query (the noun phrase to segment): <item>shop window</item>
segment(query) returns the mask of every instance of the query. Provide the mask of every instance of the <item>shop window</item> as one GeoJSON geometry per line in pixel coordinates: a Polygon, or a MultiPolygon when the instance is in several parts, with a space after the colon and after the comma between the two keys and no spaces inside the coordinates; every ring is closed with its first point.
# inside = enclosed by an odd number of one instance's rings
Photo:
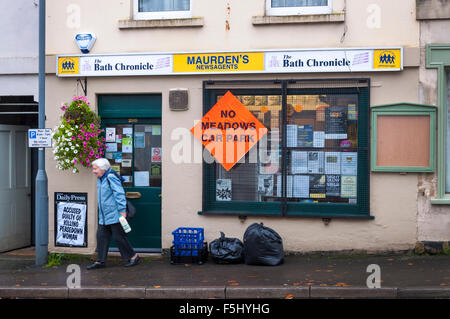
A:
{"type": "MultiPolygon", "coordinates": [[[[284,90],[249,90],[229,89],[255,117],[268,129],[268,133],[236,164],[227,172],[220,163],[204,164],[204,199],[203,212],[248,215],[263,215],[270,214],[286,216],[351,216],[360,217],[369,216],[368,125],[368,88],[333,88],[313,89],[289,87],[286,81],[284,90]]],[[[205,115],[226,92],[222,90],[207,89],[205,93],[205,115]]]]}
{"type": "Polygon", "coordinates": [[[332,0],[266,0],[266,15],[294,15],[317,14],[328,14],[332,12],[332,0]]]}
{"type": "Polygon", "coordinates": [[[192,16],[191,11],[191,0],[134,0],[134,19],[166,19],[189,18],[192,16]]]}

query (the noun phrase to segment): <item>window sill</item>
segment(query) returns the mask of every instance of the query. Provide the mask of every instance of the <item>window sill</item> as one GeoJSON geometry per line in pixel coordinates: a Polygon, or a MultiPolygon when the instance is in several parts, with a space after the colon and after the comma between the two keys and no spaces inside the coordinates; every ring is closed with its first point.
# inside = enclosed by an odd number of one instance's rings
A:
{"type": "Polygon", "coordinates": [[[431,204],[438,205],[450,205],[450,194],[447,194],[443,196],[445,197],[439,198],[431,199],[431,204]]]}
{"type": "MultiPolygon", "coordinates": [[[[347,219],[368,220],[372,220],[376,217],[368,214],[329,214],[307,213],[288,213],[285,217],[293,217],[316,218],[326,218],[330,219],[334,218],[341,219],[347,219]]],[[[213,215],[230,216],[255,216],[264,217],[268,216],[279,217],[284,217],[278,212],[268,212],[266,213],[250,211],[220,211],[210,210],[208,211],[201,211],[197,212],[198,215],[213,216],[213,215]]]]}
{"type": "Polygon", "coordinates": [[[252,24],[256,26],[261,25],[289,24],[297,24],[320,23],[343,23],[345,20],[345,12],[335,12],[330,14],[322,14],[300,15],[278,16],[267,16],[269,15],[261,16],[252,16],[252,24]]]}
{"type": "Polygon", "coordinates": [[[190,27],[203,27],[204,23],[203,17],[195,17],[191,18],[167,19],[145,20],[119,20],[119,29],[130,29],[153,28],[174,28],[185,27],[183,28],[190,27]]]}

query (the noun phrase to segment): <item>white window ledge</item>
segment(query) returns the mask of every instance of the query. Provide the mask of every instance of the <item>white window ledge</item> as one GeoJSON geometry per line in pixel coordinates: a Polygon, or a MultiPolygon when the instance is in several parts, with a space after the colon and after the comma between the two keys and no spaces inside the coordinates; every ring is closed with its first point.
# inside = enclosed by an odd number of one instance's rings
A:
{"type": "Polygon", "coordinates": [[[261,16],[252,16],[252,25],[263,25],[286,24],[295,24],[318,23],[341,23],[345,21],[345,12],[334,12],[330,14],[322,14],[300,15],[276,16],[267,16],[269,15],[261,16]]]}
{"type": "Polygon", "coordinates": [[[194,17],[192,18],[187,18],[167,19],[145,20],[119,20],[119,29],[128,29],[151,28],[167,28],[190,27],[203,27],[204,23],[203,17],[194,17]]]}

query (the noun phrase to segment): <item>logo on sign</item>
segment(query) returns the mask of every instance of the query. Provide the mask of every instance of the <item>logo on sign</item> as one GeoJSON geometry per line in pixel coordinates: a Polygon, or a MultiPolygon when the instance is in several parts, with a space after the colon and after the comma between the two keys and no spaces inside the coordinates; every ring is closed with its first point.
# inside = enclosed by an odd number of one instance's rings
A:
{"type": "Polygon", "coordinates": [[[79,57],[60,57],[59,60],[58,66],[59,74],[78,74],[79,72],[79,57]]]}
{"type": "Polygon", "coordinates": [[[36,131],[31,131],[30,129],[29,134],[29,138],[31,139],[35,139],[37,138],[37,134],[36,131]]]}
{"type": "Polygon", "coordinates": [[[374,50],[374,67],[375,69],[386,68],[400,68],[401,66],[401,52],[398,48],[394,50],[374,50]]]}
{"type": "Polygon", "coordinates": [[[191,132],[228,172],[267,132],[267,129],[229,90],[217,103],[191,130],[191,132]]]}

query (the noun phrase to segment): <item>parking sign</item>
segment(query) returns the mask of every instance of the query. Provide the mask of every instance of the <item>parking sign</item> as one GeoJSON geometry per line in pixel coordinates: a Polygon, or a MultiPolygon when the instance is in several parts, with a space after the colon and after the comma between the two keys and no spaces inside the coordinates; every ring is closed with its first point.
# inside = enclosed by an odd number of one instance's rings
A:
{"type": "Polygon", "coordinates": [[[31,147],[43,148],[46,147],[52,147],[52,139],[51,135],[52,131],[53,130],[45,128],[47,129],[29,129],[28,132],[28,146],[31,147]]]}

